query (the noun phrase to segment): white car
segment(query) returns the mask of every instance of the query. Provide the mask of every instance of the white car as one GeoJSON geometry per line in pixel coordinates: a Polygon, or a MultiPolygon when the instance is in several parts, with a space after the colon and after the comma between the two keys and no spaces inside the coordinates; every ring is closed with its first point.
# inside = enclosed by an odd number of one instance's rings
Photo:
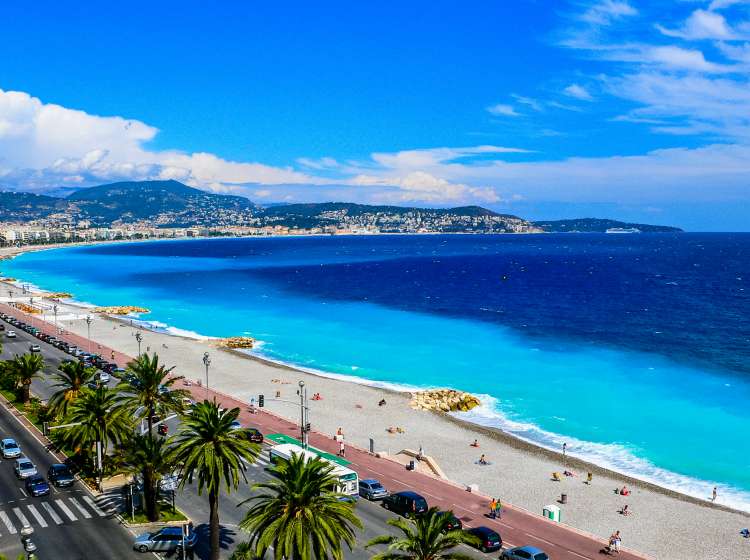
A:
{"type": "Polygon", "coordinates": [[[30,352],[36,353],[41,352],[41,348],[40,345],[36,344],[31,344],[29,348],[30,352]]]}
{"type": "Polygon", "coordinates": [[[17,458],[21,456],[21,450],[15,440],[11,438],[7,438],[0,440],[0,450],[2,453],[3,458],[8,459],[13,458],[17,458]]]}
{"type": "Polygon", "coordinates": [[[14,472],[19,479],[24,479],[38,474],[37,469],[31,461],[25,457],[17,458],[14,468],[14,472]]]}
{"type": "Polygon", "coordinates": [[[106,372],[103,371],[99,373],[99,380],[102,384],[106,384],[109,383],[110,379],[110,374],[106,372]]]}
{"type": "Polygon", "coordinates": [[[8,339],[9,338],[16,338],[17,336],[16,332],[12,330],[8,330],[6,335],[8,339]]]}

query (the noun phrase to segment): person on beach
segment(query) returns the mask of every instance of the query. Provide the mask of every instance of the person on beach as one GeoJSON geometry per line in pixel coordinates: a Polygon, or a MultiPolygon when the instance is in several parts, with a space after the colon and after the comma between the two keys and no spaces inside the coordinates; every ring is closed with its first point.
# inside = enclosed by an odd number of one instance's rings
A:
{"type": "Polygon", "coordinates": [[[386,405],[386,401],[383,397],[378,403],[378,406],[381,407],[386,405]]]}
{"type": "Polygon", "coordinates": [[[593,475],[592,472],[588,472],[587,476],[587,480],[585,482],[590,485],[593,479],[593,475]]]}
{"type": "Polygon", "coordinates": [[[626,496],[630,495],[630,491],[627,488],[627,486],[623,486],[621,490],[620,491],[620,495],[626,496]]]}
{"type": "Polygon", "coordinates": [[[631,511],[630,512],[629,507],[626,503],[620,511],[620,514],[626,516],[630,515],[631,511]]]}
{"type": "Polygon", "coordinates": [[[424,458],[423,448],[421,444],[420,444],[418,452],[417,459],[418,461],[422,461],[424,458]]]}
{"type": "Polygon", "coordinates": [[[479,444],[477,439],[476,439],[469,445],[476,448],[480,447],[479,446],[479,444]]]}
{"type": "Polygon", "coordinates": [[[717,497],[717,487],[714,487],[712,493],[712,497],[711,501],[714,502],[716,501],[717,497]]]}
{"type": "Polygon", "coordinates": [[[482,454],[478,462],[480,465],[487,465],[488,463],[486,459],[485,454],[482,454]]]}

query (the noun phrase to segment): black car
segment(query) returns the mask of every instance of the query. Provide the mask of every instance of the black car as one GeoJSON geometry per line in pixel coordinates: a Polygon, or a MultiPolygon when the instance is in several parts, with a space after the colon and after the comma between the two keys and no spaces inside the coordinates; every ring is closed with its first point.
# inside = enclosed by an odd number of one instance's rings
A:
{"type": "Polygon", "coordinates": [[[243,431],[246,435],[248,440],[253,443],[258,443],[262,444],[264,440],[263,434],[256,428],[247,428],[243,431]]]}
{"type": "Polygon", "coordinates": [[[50,466],[47,476],[50,482],[57,487],[68,487],[73,485],[75,478],[67,465],[63,464],[54,464],[50,466]]]}
{"type": "Polygon", "coordinates": [[[475,546],[483,552],[490,552],[499,550],[502,546],[502,539],[499,533],[487,527],[481,526],[479,527],[471,528],[467,530],[467,533],[478,538],[480,542],[475,546]]]}
{"type": "Polygon", "coordinates": [[[42,477],[38,475],[34,475],[26,479],[25,486],[26,486],[26,490],[31,496],[36,497],[50,494],[50,487],[46,480],[42,477]]]}
{"type": "Polygon", "coordinates": [[[447,531],[455,530],[459,530],[463,528],[463,525],[460,519],[455,516],[452,511],[439,511],[438,514],[447,516],[448,518],[445,529],[447,531]]]}
{"type": "Polygon", "coordinates": [[[388,510],[403,516],[409,517],[425,513],[428,509],[428,505],[426,499],[417,493],[410,491],[404,491],[392,494],[384,498],[382,502],[383,507],[388,510]]]}

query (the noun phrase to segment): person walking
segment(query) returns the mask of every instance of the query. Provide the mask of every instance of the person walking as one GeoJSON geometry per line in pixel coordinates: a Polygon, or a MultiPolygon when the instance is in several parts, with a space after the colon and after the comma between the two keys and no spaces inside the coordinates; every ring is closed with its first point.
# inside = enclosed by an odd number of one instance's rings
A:
{"type": "Polygon", "coordinates": [[[345,444],[343,439],[340,440],[339,451],[339,456],[344,457],[345,457],[345,444]]]}
{"type": "Polygon", "coordinates": [[[489,512],[488,517],[493,518],[493,520],[496,516],[496,509],[497,503],[495,499],[496,498],[492,498],[489,504],[489,512]]]}
{"type": "Polygon", "coordinates": [[[498,497],[495,502],[495,518],[500,519],[502,514],[502,505],[501,501],[498,497]]]}
{"type": "Polygon", "coordinates": [[[712,502],[715,502],[717,498],[717,487],[714,487],[712,493],[712,502]]]}

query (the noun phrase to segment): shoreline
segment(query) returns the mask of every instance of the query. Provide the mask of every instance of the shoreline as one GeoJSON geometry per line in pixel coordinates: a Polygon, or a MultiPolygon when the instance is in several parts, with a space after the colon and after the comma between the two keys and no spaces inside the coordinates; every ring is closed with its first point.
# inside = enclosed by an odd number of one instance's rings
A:
{"type": "MultiPolygon", "coordinates": [[[[464,445],[473,437],[486,438],[491,441],[482,441],[483,451],[492,447],[492,456],[512,450],[523,460],[524,458],[529,462],[533,460],[544,465],[541,470],[547,479],[553,470],[562,471],[562,454],[543,446],[531,442],[498,428],[486,426],[447,414],[425,413],[412,410],[406,404],[409,394],[391,387],[359,382],[355,376],[333,374],[329,376],[324,372],[318,372],[294,367],[293,365],[282,363],[244,351],[215,347],[213,343],[216,339],[197,340],[189,336],[168,332],[159,327],[149,328],[147,319],[133,320],[139,323],[137,330],[148,332],[147,339],[166,340],[162,344],[169,352],[161,350],[158,345],[154,347],[156,352],[161,355],[170,366],[175,361],[178,373],[192,379],[202,379],[200,366],[193,367],[180,358],[170,356],[173,344],[185,348],[190,347],[194,353],[201,354],[205,348],[211,351],[222,350],[221,354],[236,360],[243,358],[237,365],[236,378],[228,379],[228,372],[213,371],[224,359],[213,355],[216,366],[212,366],[212,378],[222,377],[221,383],[212,382],[211,386],[249,402],[249,390],[247,386],[251,384],[249,379],[240,378],[243,369],[247,369],[242,363],[255,364],[263,368],[249,368],[254,370],[259,369],[267,376],[283,377],[284,374],[293,374],[312,377],[316,386],[322,384],[330,388],[323,394],[328,395],[339,389],[346,394],[351,394],[351,399],[364,398],[376,403],[374,399],[379,395],[385,394],[389,400],[389,413],[392,408],[391,401],[393,401],[393,409],[394,415],[411,421],[420,416],[419,423],[429,428],[433,427],[437,432],[443,424],[444,431],[448,431],[446,424],[455,426],[459,432],[473,435],[461,437],[464,445]],[[495,447],[501,449],[495,453],[495,447]]],[[[596,483],[604,479],[610,488],[620,487],[624,483],[632,487],[637,494],[646,493],[662,496],[666,500],[673,500],[711,514],[724,514],[745,519],[738,523],[746,525],[750,513],[724,505],[709,502],[638,478],[567,455],[565,466],[582,472],[583,476],[587,470],[594,474],[596,483]]],[[[530,507],[528,499],[507,497],[509,492],[505,490],[498,494],[506,500],[521,508],[535,512],[538,503],[554,503],[548,492],[544,492],[540,502],[534,499],[530,507]]],[[[113,334],[123,330],[132,330],[130,318],[96,315],[96,319],[113,326],[104,330],[113,334]]],[[[466,484],[460,479],[474,475],[466,464],[445,469],[449,479],[460,485],[466,484]]],[[[333,434],[336,424],[346,424],[349,420],[344,413],[343,420],[340,414],[336,417],[335,411],[329,410],[325,412],[334,419],[326,419],[327,426],[321,426],[315,417],[316,428],[333,434]]],[[[554,492],[565,491],[574,480],[564,481],[564,484],[543,482],[540,478],[536,486],[554,488],[554,492]]],[[[128,342],[121,337],[117,342],[106,341],[109,346],[135,356],[135,348],[123,347],[123,343],[128,342]]],[[[60,305],[76,309],[80,313],[90,312],[90,309],[73,300],[64,300],[60,305]]],[[[75,320],[61,322],[66,324],[66,328],[72,332],[85,333],[85,325],[78,325],[75,320]]],[[[603,533],[588,523],[570,522],[572,526],[594,533],[603,533]]],[[[633,546],[650,553],[660,548],[653,543],[633,546]]],[[[288,410],[273,408],[273,412],[294,421],[295,414],[289,414],[288,410]]],[[[480,490],[486,490],[496,482],[481,480],[480,490]]],[[[730,532],[735,533],[734,528],[737,524],[725,520],[722,524],[725,528],[729,522],[730,532]]],[[[693,556],[687,553],[679,556],[685,558],[701,558],[704,556],[693,556]]],[[[93,338],[105,344],[105,339],[94,335],[93,338]]],[[[531,496],[539,493],[537,488],[531,488],[531,496]]],[[[640,508],[634,496],[631,505],[640,508]]],[[[511,461],[510,468],[517,468],[518,464],[511,461]]],[[[366,448],[364,441],[353,441],[366,448]]],[[[435,446],[434,440],[427,450],[430,455],[430,448],[435,446]]],[[[629,521],[619,523],[625,527],[631,522],[629,521]]],[[[399,448],[410,447],[404,442],[399,448]]],[[[253,383],[257,386],[258,379],[252,379],[253,383]]],[[[417,430],[410,425],[409,432],[417,430]]],[[[278,385],[273,387],[283,389],[283,385],[278,385]]],[[[433,429],[428,429],[427,434],[433,433],[433,429]]],[[[443,462],[438,458],[438,463],[443,466],[443,462]]],[[[576,488],[568,492],[578,492],[576,488]]],[[[23,253],[27,251],[19,251],[15,254],[23,253]]],[[[353,402],[349,399],[349,408],[353,402]]],[[[619,503],[622,499],[614,498],[619,503]]],[[[577,482],[581,482],[580,475],[577,482]]],[[[671,557],[668,555],[662,556],[658,557],[671,557]]],[[[449,441],[446,447],[450,447],[449,441]]]]}

